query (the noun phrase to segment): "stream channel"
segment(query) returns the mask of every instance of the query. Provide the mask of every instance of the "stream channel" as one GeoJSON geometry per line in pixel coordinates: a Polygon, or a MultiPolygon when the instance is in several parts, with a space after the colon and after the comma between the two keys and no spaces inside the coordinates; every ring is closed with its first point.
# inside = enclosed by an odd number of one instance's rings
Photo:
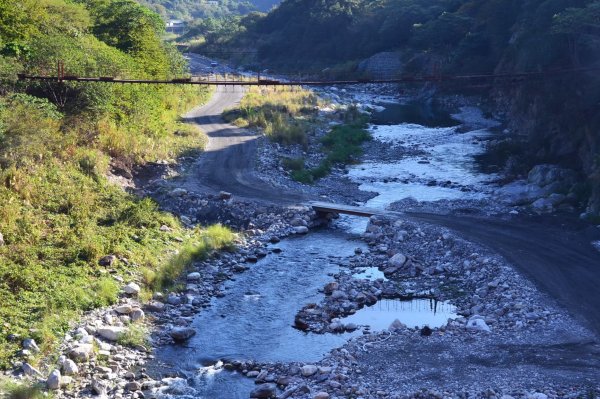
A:
{"type": "MultiPolygon", "coordinates": [[[[295,315],[305,304],[319,302],[323,295],[320,291],[343,266],[344,259],[353,255],[356,248],[366,246],[359,238],[366,225],[366,219],[343,218],[331,227],[312,232],[306,236],[288,239],[270,246],[280,248],[282,252],[270,254],[232,281],[226,282],[225,297],[213,299],[212,304],[196,317],[192,325],[198,333],[184,345],[175,345],[158,348],[153,368],[165,375],[179,375],[185,378],[172,378],[168,387],[162,391],[162,398],[247,399],[255,381],[235,372],[229,372],[220,367],[222,359],[264,362],[317,362],[329,351],[362,334],[360,329],[352,333],[336,334],[318,334],[301,332],[293,327],[295,315]]],[[[458,133],[456,127],[448,126],[449,118],[436,116],[434,124],[444,121],[443,128],[404,123],[373,125],[371,129],[376,140],[395,142],[426,148],[418,157],[407,157],[393,164],[369,160],[351,169],[350,178],[360,183],[362,190],[380,193],[366,205],[381,208],[394,201],[410,196],[426,201],[483,195],[481,191],[472,189],[489,178],[475,171],[472,157],[483,149],[476,137],[489,135],[484,126],[474,132],[458,133]],[[431,179],[451,180],[470,190],[446,188],[427,185],[431,179]],[[403,177],[390,184],[384,184],[384,179],[403,177]]],[[[444,325],[453,315],[453,305],[420,299],[412,301],[383,300],[352,315],[345,321],[370,326],[372,331],[385,330],[395,318],[411,327],[428,325],[433,328],[444,325]]],[[[354,277],[368,279],[385,278],[378,270],[367,269],[354,277]]],[[[388,109],[405,112],[401,106],[388,104],[388,109]]]]}

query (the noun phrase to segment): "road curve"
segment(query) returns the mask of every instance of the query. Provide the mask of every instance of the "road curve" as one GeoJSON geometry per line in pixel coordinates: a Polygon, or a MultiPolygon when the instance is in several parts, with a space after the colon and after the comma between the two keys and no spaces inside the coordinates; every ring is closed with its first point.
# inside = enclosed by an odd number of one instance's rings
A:
{"type": "MultiPolygon", "coordinates": [[[[422,213],[414,213],[406,216],[412,219],[444,226],[456,231],[467,239],[485,246],[502,255],[536,283],[539,288],[557,300],[596,332],[600,334],[600,296],[595,292],[600,281],[600,253],[592,247],[591,240],[600,240],[600,229],[581,223],[568,220],[564,223],[552,217],[508,220],[422,213]]],[[[188,122],[197,124],[210,138],[206,151],[195,163],[184,184],[188,189],[215,192],[224,190],[243,198],[276,203],[291,204],[309,201],[305,194],[280,190],[259,179],[253,172],[258,136],[248,130],[238,128],[223,121],[221,114],[225,109],[235,107],[244,95],[241,87],[234,90],[216,92],[210,102],[188,113],[185,118],[188,122]]]]}
{"type": "Polygon", "coordinates": [[[239,197],[277,203],[291,204],[308,200],[306,196],[296,192],[284,191],[265,182],[255,175],[254,170],[258,136],[249,130],[240,128],[225,122],[221,116],[224,110],[237,106],[243,96],[243,89],[239,87],[230,87],[216,91],[208,103],[193,110],[183,117],[186,122],[195,124],[207,134],[209,141],[204,153],[198,159],[185,180],[184,186],[188,189],[214,192],[225,191],[230,192],[239,197]]]}

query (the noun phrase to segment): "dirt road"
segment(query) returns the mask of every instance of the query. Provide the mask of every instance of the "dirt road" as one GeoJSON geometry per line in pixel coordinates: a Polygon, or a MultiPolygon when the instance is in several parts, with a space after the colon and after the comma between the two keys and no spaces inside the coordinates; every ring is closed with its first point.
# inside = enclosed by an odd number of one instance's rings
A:
{"type": "Polygon", "coordinates": [[[193,166],[189,178],[185,179],[184,188],[195,190],[201,189],[215,192],[224,191],[233,193],[237,196],[250,199],[258,199],[271,202],[291,204],[301,202],[308,199],[304,195],[294,192],[284,192],[266,183],[254,175],[254,162],[258,136],[246,129],[241,129],[224,121],[221,116],[224,110],[237,106],[243,95],[242,87],[233,87],[226,90],[219,88],[208,103],[189,112],[184,118],[188,122],[197,124],[209,137],[209,142],[204,153],[193,166]]]}

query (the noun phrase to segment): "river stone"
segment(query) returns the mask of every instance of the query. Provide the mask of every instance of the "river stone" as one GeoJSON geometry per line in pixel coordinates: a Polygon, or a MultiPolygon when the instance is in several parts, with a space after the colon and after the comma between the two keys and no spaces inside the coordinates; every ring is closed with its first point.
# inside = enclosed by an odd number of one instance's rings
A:
{"type": "Polygon", "coordinates": [[[262,399],[276,398],[277,389],[276,385],[272,383],[266,383],[258,386],[255,389],[251,391],[250,396],[251,398],[262,399]]]}
{"type": "Polygon", "coordinates": [[[219,194],[219,198],[222,200],[227,200],[232,198],[232,194],[229,192],[224,191],[220,191],[219,194]]]}
{"type": "Polygon", "coordinates": [[[391,331],[404,330],[407,326],[398,319],[395,319],[391,324],[388,329],[391,331]]]}
{"type": "Polygon", "coordinates": [[[133,308],[132,306],[128,304],[125,304],[123,305],[118,306],[114,309],[117,313],[122,314],[129,314],[132,312],[133,308]]]}
{"type": "Polygon", "coordinates": [[[107,383],[101,380],[94,378],[92,381],[91,385],[93,392],[102,397],[105,397],[108,389],[107,384],[107,383]]]}
{"type": "Polygon", "coordinates": [[[131,321],[135,322],[143,320],[145,317],[144,311],[139,308],[134,308],[132,312],[131,312],[129,316],[131,319],[131,321]]]}
{"type": "Polygon", "coordinates": [[[98,264],[101,266],[111,266],[117,259],[118,258],[114,255],[108,255],[99,259],[98,264]]]}
{"type": "Polygon", "coordinates": [[[141,390],[141,386],[138,382],[132,381],[133,382],[128,382],[125,386],[125,390],[132,392],[138,391],[141,390]]]}
{"type": "Polygon", "coordinates": [[[74,360],[79,362],[83,362],[88,360],[93,350],[93,345],[91,344],[81,344],[69,351],[69,356],[74,360]]]}
{"type": "Polygon", "coordinates": [[[188,192],[186,189],[182,188],[176,188],[170,192],[170,195],[176,197],[181,197],[187,194],[188,192]]]}
{"type": "Polygon", "coordinates": [[[476,315],[471,317],[468,321],[466,325],[466,328],[471,330],[475,330],[487,332],[491,332],[490,328],[485,321],[482,316],[481,316],[476,315]]]}
{"type": "Polygon", "coordinates": [[[23,339],[22,346],[23,348],[29,350],[33,352],[39,352],[40,350],[36,343],[34,339],[29,338],[24,340],[23,339]]]}
{"type": "Polygon", "coordinates": [[[326,392],[318,392],[314,397],[314,399],[329,399],[330,397],[330,395],[326,392]]]}
{"type": "Polygon", "coordinates": [[[149,302],[146,306],[146,309],[151,312],[161,312],[164,310],[165,306],[162,302],[154,301],[153,302],[149,302]]]}
{"type": "Polygon", "coordinates": [[[297,234],[307,234],[309,231],[308,227],[304,226],[298,226],[294,227],[294,232],[297,234]]]}
{"type": "Polygon", "coordinates": [[[305,365],[301,368],[301,372],[302,376],[307,377],[309,377],[317,373],[318,369],[317,366],[313,365],[305,365]]]}
{"type": "Polygon", "coordinates": [[[50,373],[50,374],[46,382],[47,386],[49,390],[57,390],[60,388],[61,384],[61,375],[59,370],[55,370],[50,373]]]}
{"type": "Polygon", "coordinates": [[[189,273],[187,276],[187,280],[190,281],[196,281],[200,280],[201,276],[202,275],[198,272],[192,272],[194,273],[189,273]]]}
{"type": "Polygon", "coordinates": [[[68,376],[71,375],[75,375],[79,373],[79,370],[77,365],[74,361],[69,359],[65,359],[62,365],[63,374],[68,376]]]}
{"type": "Polygon", "coordinates": [[[173,339],[174,341],[178,342],[182,342],[187,340],[194,336],[196,332],[193,328],[185,327],[175,327],[170,331],[170,335],[173,339]]]}
{"type": "Polygon", "coordinates": [[[139,285],[133,282],[132,282],[123,287],[123,291],[127,294],[132,295],[138,295],[141,289],[139,285]]]}
{"type": "Polygon", "coordinates": [[[407,260],[406,256],[400,253],[396,254],[390,258],[388,262],[391,267],[397,268],[401,268],[405,264],[407,260]]]}
{"type": "Polygon", "coordinates": [[[98,328],[97,333],[99,335],[103,338],[110,341],[115,341],[118,339],[120,335],[124,333],[126,329],[123,327],[107,326],[103,326],[105,327],[98,328]]]}
{"type": "Polygon", "coordinates": [[[324,291],[325,295],[331,295],[334,291],[338,289],[339,285],[339,283],[335,282],[331,282],[327,284],[326,284],[324,288],[324,291]]]}
{"type": "Polygon", "coordinates": [[[29,364],[27,363],[23,363],[23,364],[21,367],[25,375],[30,376],[35,376],[42,377],[42,376],[41,372],[29,364]]]}

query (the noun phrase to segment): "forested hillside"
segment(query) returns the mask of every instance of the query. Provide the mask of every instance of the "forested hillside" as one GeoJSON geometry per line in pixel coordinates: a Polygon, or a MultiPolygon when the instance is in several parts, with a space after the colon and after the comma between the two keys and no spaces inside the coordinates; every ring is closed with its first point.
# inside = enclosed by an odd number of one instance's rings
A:
{"type": "Polygon", "coordinates": [[[210,3],[202,0],[138,0],[141,4],[145,5],[166,19],[173,18],[187,20],[199,18],[208,18],[223,17],[233,15],[242,15],[247,14],[253,11],[268,11],[280,2],[280,0],[219,0],[217,4],[210,3]]]}
{"type": "MultiPolygon", "coordinates": [[[[227,51],[232,61],[256,68],[275,68],[285,71],[306,71],[319,72],[325,68],[331,74],[368,77],[368,72],[358,67],[359,62],[379,52],[395,52],[403,65],[397,73],[429,74],[435,71],[449,74],[540,71],[596,66],[600,60],[600,1],[578,0],[287,0],[266,16],[252,14],[242,19],[233,34],[222,33],[212,41],[210,35],[199,51],[227,51]]],[[[578,73],[512,88],[498,87],[490,93],[502,112],[508,112],[518,143],[506,143],[514,151],[502,160],[510,174],[524,174],[533,164],[544,162],[561,163],[579,170],[584,177],[579,196],[590,197],[593,211],[600,211],[600,117],[593,109],[600,99],[600,83],[597,73],[578,73]]]]}
{"type": "Polygon", "coordinates": [[[202,147],[202,133],[180,123],[178,117],[185,109],[209,97],[206,89],[173,87],[17,81],[17,72],[55,73],[57,60],[64,61],[66,74],[147,78],[168,78],[185,73],[185,61],[174,49],[161,40],[164,24],[159,16],[131,0],[0,0],[0,367],[7,366],[23,338],[34,337],[41,346],[43,355],[48,353],[55,337],[61,336],[68,321],[81,311],[114,302],[120,289],[116,276],[129,280],[143,276],[148,285],[161,283],[161,268],[169,265],[167,253],[180,246],[172,238],[176,235],[188,247],[201,233],[185,233],[176,219],[158,211],[153,201],[137,199],[107,181],[106,174],[111,169],[126,176],[133,165],[149,161],[172,159],[185,149],[202,147]],[[99,266],[99,258],[115,255],[110,267],[99,266]],[[159,232],[161,225],[171,226],[173,233],[159,232]]]}

